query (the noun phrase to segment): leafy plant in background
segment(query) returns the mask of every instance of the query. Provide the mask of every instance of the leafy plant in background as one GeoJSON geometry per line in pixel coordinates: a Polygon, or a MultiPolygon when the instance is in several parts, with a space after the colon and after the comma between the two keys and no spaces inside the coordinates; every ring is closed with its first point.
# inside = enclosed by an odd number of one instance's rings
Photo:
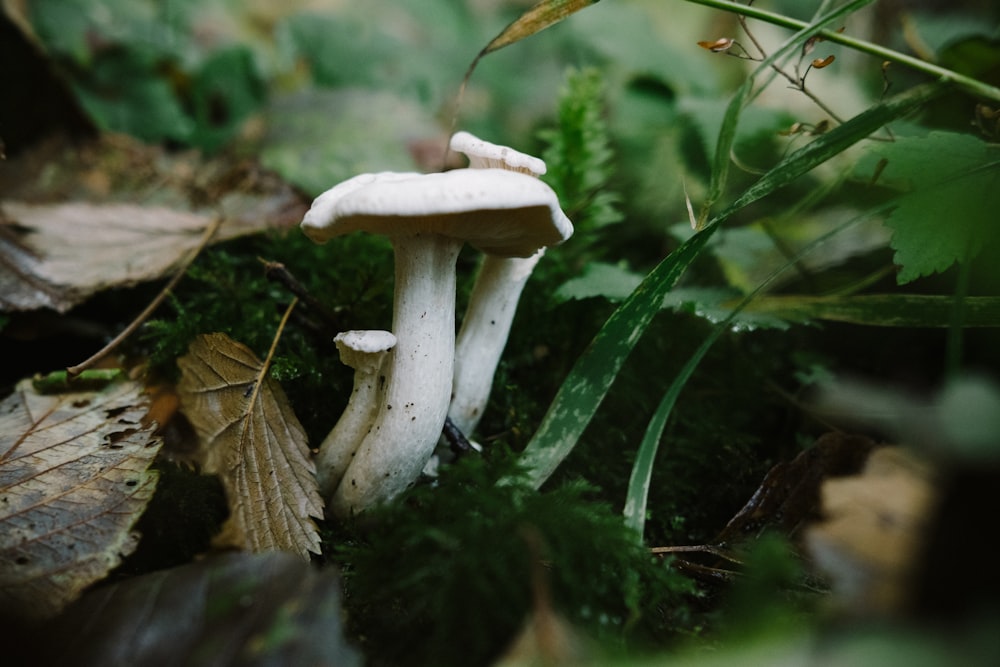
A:
{"type": "Polygon", "coordinates": [[[561,91],[556,128],[542,131],[538,136],[548,144],[543,156],[548,168],[544,179],[559,194],[563,208],[574,223],[577,235],[591,233],[607,225],[619,222],[624,218],[618,207],[620,196],[611,189],[612,161],[613,156],[607,125],[604,119],[604,84],[600,71],[595,69],[568,72],[565,88],[561,91]]]}

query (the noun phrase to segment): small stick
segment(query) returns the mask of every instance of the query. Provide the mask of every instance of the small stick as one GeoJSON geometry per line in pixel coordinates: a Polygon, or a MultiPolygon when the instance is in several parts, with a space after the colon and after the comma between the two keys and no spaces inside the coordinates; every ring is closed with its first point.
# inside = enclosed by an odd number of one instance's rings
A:
{"type": "Polygon", "coordinates": [[[266,279],[281,283],[294,295],[309,308],[336,330],[339,326],[339,319],[335,313],[329,309],[311,294],[308,290],[286,267],[283,263],[271,261],[258,257],[259,261],[264,265],[266,279]]]}
{"type": "Polygon", "coordinates": [[[678,553],[706,553],[737,564],[744,564],[738,558],[714,545],[695,545],[691,546],[677,546],[655,547],[649,549],[650,553],[655,554],[678,553]]]}
{"type": "Polygon", "coordinates": [[[477,451],[467,438],[461,431],[452,421],[450,417],[446,417],[442,432],[445,439],[454,453],[460,454],[477,451]]]}
{"type": "Polygon", "coordinates": [[[161,291],[133,321],[120,333],[100,350],[82,363],[66,368],[69,377],[75,377],[98,362],[119,346],[124,340],[138,329],[143,323],[160,305],[186,272],[194,260],[215,234],[223,222],[222,216],[216,216],[206,229],[199,243],[184,261],[171,279],[161,291]]]}

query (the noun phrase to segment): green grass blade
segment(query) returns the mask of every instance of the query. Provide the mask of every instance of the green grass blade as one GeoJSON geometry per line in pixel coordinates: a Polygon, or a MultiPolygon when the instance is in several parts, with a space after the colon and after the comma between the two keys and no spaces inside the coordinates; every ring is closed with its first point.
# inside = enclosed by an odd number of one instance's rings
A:
{"type": "Polygon", "coordinates": [[[872,134],[880,128],[942,94],[947,88],[947,84],[931,83],[915,87],[905,92],[883,101],[824,134],[785,158],[746,190],[728,207],[709,224],[714,224],[727,218],[735,212],[785,186],[804,174],[872,134]]]}
{"type": "MultiPolygon", "coordinates": [[[[756,299],[746,310],[757,313],[769,314],[789,321],[802,322],[825,320],[872,326],[891,327],[924,328],[928,327],[943,328],[953,326],[956,297],[940,295],[904,294],[868,294],[851,296],[769,296],[756,299]]],[[[1000,296],[965,296],[962,300],[962,328],[975,327],[1000,327],[1000,296]]]]}
{"type": "Polygon", "coordinates": [[[659,309],[666,294],[700,253],[715,230],[714,226],[695,234],[658,265],[609,318],[577,361],[561,386],[535,434],[522,454],[522,461],[526,465],[528,481],[536,488],[542,485],[576,444],[613,382],[625,360],[659,309]]]}
{"type": "Polygon", "coordinates": [[[711,347],[739,311],[738,307],[722,322],[717,325],[681,369],[663,396],[648,425],[638,450],[631,473],[623,513],[626,525],[635,531],[641,541],[644,527],[649,488],[655,461],[663,431],[678,397],[696,368],[711,347]]]}
{"type": "Polygon", "coordinates": [[[707,211],[722,195],[728,176],[731,161],[730,157],[735,139],[740,115],[753,90],[758,75],[771,70],[772,66],[801,48],[809,38],[821,32],[828,26],[870,3],[873,0],[855,0],[818,19],[795,34],[773,53],[762,61],[758,67],[751,73],[737,90],[726,109],[716,145],[716,150],[712,165],[710,182],[704,210],[707,211]]]}
{"type": "Polygon", "coordinates": [[[862,113],[789,156],[769,171],[703,229],[661,262],[611,316],[578,360],[557,393],[539,428],[522,454],[529,481],[537,488],[544,483],[563,459],[570,453],[610,387],[625,360],[659,308],[663,298],[701,251],[710,236],[722,221],[740,209],[777,190],[888,123],[937,95],[944,89],[943,84],[928,84],[898,95],[862,113]]]}
{"type": "Polygon", "coordinates": [[[677,374],[664,394],[647,427],[637,453],[630,476],[623,513],[625,523],[642,539],[644,529],[649,489],[655,462],[663,432],[678,397],[695,370],[716,340],[726,331],[733,320],[744,309],[772,282],[785,271],[794,266],[807,254],[837,234],[870,217],[884,212],[884,206],[874,208],[834,228],[811,242],[782,265],[775,270],[737,304],[725,319],[718,323],[677,374]]]}

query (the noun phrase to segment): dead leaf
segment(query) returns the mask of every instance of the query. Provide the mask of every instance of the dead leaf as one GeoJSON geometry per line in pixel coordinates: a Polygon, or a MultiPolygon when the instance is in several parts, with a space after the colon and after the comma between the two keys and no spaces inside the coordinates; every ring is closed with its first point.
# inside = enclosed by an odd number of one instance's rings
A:
{"type": "Polygon", "coordinates": [[[860,614],[885,613],[900,609],[907,602],[911,578],[918,562],[927,526],[931,520],[935,495],[932,468],[909,450],[894,446],[874,449],[861,475],[825,481],[822,490],[823,521],[809,530],[806,537],[809,550],[817,564],[831,576],[834,591],[843,607],[860,614]]]}
{"type": "MultiPolygon", "coordinates": [[[[200,243],[201,236],[212,221],[211,217],[162,207],[112,203],[98,204],[83,202],[35,205],[8,201],[3,204],[0,222],[0,311],[28,310],[45,307],[64,312],[99,291],[112,287],[125,287],[164,276],[200,243]]],[[[218,235],[221,239],[230,238],[245,230],[223,224],[218,235]]]]}
{"type": "Polygon", "coordinates": [[[526,11],[517,19],[509,25],[481,51],[477,59],[511,44],[524,39],[561,21],[572,14],[598,2],[600,0],[541,0],[526,11]]]}
{"type": "Polygon", "coordinates": [[[37,634],[42,640],[24,651],[31,659],[23,664],[115,666],[138,665],[196,665],[218,667],[241,665],[329,665],[359,667],[360,655],[343,640],[339,577],[333,568],[318,569],[288,553],[253,554],[237,553],[216,556],[187,565],[117,582],[89,592],[52,623],[38,629],[37,634]]]}
{"type": "Polygon", "coordinates": [[[74,148],[50,141],[11,160],[0,161],[0,191],[5,195],[0,210],[0,312],[51,308],[63,313],[101,289],[133,285],[169,274],[199,242],[202,234],[215,218],[223,218],[213,243],[277,227],[288,227],[299,222],[307,206],[289,186],[251,161],[220,158],[206,162],[195,153],[170,153],[119,135],[103,135],[100,140],[74,148]]]}
{"type": "Polygon", "coordinates": [[[305,433],[279,384],[267,376],[265,365],[245,346],[220,333],[201,335],[190,345],[188,354],[177,360],[183,376],[178,386],[183,409],[207,449],[204,468],[207,473],[220,475],[232,511],[224,530],[224,542],[237,544],[252,551],[287,550],[308,558],[309,552],[320,553],[318,531],[310,517],[323,518],[322,505],[305,433]]]}
{"type": "Polygon", "coordinates": [[[818,519],[820,511],[820,488],[826,479],[858,474],[876,443],[865,436],[831,432],[820,436],[813,445],[799,454],[790,462],[781,462],[771,468],[754,494],[718,535],[713,543],[733,546],[758,537],[767,530],[776,530],[790,539],[798,539],[799,528],[818,519]]]}
{"type": "Polygon", "coordinates": [[[147,470],[161,444],[153,435],[155,425],[145,425],[147,408],[140,384],[121,380],[99,391],[38,395],[30,379],[21,381],[12,395],[0,403],[0,610],[23,617],[46,617],[55,614],[90,584],[102,578],[137,546],[138,534],[130,531],[154,492],[157,474],[147,470]]]}
{"type": "Polygon", "coordinates": [[[462,81],[452,125],[457,121],[457,115],[465,89],[481,59],[487,55],[531,36],[561,21],[570,15],[596,3],[600,0],[540,0],[508,25],[479,52],[468,67],[462,81]]]}

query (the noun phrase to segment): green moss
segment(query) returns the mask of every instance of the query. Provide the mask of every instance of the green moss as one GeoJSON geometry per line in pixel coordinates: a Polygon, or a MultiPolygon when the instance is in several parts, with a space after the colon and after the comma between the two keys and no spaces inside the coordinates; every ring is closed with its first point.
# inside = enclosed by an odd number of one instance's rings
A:
{"type": "Polygon", "coordinates": [[[185,354],[191,341],[200,333],[223,332],[252,349],[262,360],[268,352],[284,311],[294,296],[285,285],[267,279],[261,259],[283,263],[299,282],[337,319],[330,324],[300,301],[284,331],[272,362],[271,376],[280,382],[313,442],[331,428],[349,395],[352,381],[351,370],[341,364],[332,338],[340,331],[359,328],[390,328],[392,291],[391,247],[381,238],[355,234],[318,247],[295,229],[285,233],[275,233],[227,243],[206,250],[178,286],[165,314],[145,325],[142,338],[149,348],[153,369],[170,377],[176,377],[175,359],[185,354]]]}
{"type": "Polygon", "coordinates": [[[470,456],[445,469],[437,484],[416,487],[394,504],[374,511],[362,525],[351,526],[340,539],[336,557],[343,568],[352,627],[377,664],[462,665],[488,664],[513,638],[531,610],[533,568],[541,566],[551,588],[555,607],[590,636],[620,645],[661,641],[675,631],[687,610],[684,597],[692,592],[691,584],[663,562],[652,559],[607,504],[594,500],[595,489],[583,483],[568,484],[542,494],[516,483],[497,485],[496,480],[515,472],[514,458],[500,450],[486,458],[470,456]]]}

